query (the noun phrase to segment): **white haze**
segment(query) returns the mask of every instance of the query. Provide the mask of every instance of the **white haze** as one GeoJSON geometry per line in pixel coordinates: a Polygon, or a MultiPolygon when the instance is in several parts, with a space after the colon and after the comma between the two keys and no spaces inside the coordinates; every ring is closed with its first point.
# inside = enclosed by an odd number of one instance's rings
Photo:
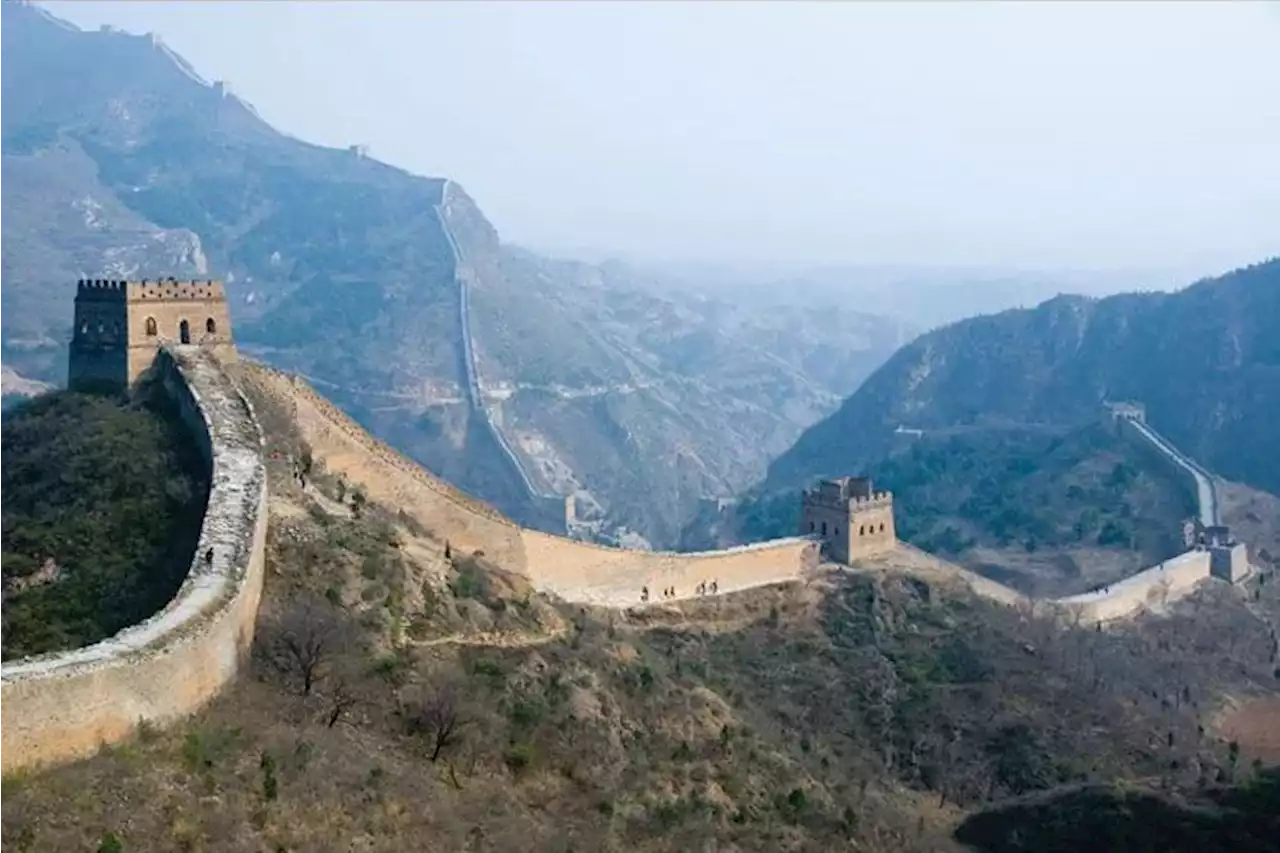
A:
{"type": "Polygon", "coordinates": [[[719,263],[754,270],[757,279],[804,267],[894,266],[1075,271],[1075,280],[1153,286],[1213,273],[1280,252],[1280,8],[1274,3],[733,3],[625,2],[519,3],[362,2],[48,2],[46,8],[78,24],[157,32],[209,79],[225,79],[269,121],[297,136],[331,145],[369,144],[373,156],[419,173],[452,177],[466,187],[509,241],[569,254],[719,263]]]}

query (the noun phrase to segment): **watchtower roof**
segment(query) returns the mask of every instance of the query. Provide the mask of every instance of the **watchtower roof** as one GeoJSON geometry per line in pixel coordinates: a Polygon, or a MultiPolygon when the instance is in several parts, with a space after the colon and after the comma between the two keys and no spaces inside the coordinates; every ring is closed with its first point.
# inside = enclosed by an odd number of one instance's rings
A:
{"type": "Polygon", "coordinates": [[[871,479],[865,477],[846,476],[837,478],[821,480],[810,492],[827,500],[847,501],[860,498],[864,499],[872,497],[874,493],[873,486],[871,479]]]}

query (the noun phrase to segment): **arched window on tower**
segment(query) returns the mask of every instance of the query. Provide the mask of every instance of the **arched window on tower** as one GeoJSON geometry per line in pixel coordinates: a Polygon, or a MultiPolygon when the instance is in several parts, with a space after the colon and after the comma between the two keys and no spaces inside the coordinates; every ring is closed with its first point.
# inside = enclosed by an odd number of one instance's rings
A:
{"type": "Polygon", "coordinates": [[[180,323],[180,344],[190,344],[190,328],[187,320],[183,319],[180,323]]]}
{"type": "Polygon", "coordinates": [[[879,532],[881,533],[885,532],[885,523],[881,522],[879,526],[879,532]]]}
{"type": "Polygon", "coordinates": [[[821,524],[821,534],[826,537],[827,534],[827,522],[823,521],[821,524]]]}
{"type": "Polygon", "coordinates": [[[866,534],[866,527],[867,526],[863,525],[859,527],[859,536],[862,536],[866,534]]]}
{"type": "Polygon", "coordinates": [[[216,333],[216,324],[214,318],[208,318],[205,325],[206,327],[206,332],[211,335],[216,333]]]}
{"type": "Polygon", "coordinates": [[[156,320],[152,317],[147,317],[145,321],[145,335],[148,337],[155,337],[158,333],[156,320]]]}

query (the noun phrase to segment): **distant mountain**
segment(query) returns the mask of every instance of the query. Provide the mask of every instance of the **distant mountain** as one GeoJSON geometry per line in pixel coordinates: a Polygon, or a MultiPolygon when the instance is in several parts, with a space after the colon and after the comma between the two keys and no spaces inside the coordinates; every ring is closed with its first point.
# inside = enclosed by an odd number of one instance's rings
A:
{"type": "Polygon", "coordinates": [[[1280,491],[1280,339],[1274,330],[1280,322],[1280,259],[1273,259],[1170,293],[1132,293],[1101,299],[1066,296],[1054,298],[1036,307],[964,320],[926,334],[901,349],[831,415],[805,432],[795,444],[770,465],[763,491],[793,487],[819,475],[853,472],[890,452],[898,426],[932,431],[1020,424],[1081,424],[1098,416],[1103,399],[1142,401],[1154,426],[1185,451],[1220,475],[1272,492],[1280,491]]]}
{"type": "Polygon", "coordinates": [[[745,266],[687,263],[659,263],[635,261],[659,287],[682,288],[694,280],[709,297],[731,293],[736,300],[752,304],[772,303],[797,297],[819,302],[836,301],[897,318],[926,330],[965,318],[1020,307],[1031,307],[1060,294],[1079,294],[1099,297],[1137,289],[1167,290],[1187,278],[1162,270],[1018,270],[962,266],[848,265],[804,268],[797,265],[745,266]]]}
{"type": "Polygon", "coordinates": [[[461,187],[442,178],[418,177],[351,151],[312,145],[276,131],[222,84],[208,82],[158,39],[110,30],[83,32],[32,5],[3,2],[3,354],[5,365],[34,380],[62,382],[75,281],[79,277],[213,276],[225,279],[242,350],[307,376],[366,426],[450,480],[531,524],[556,526],[557,495],[578,492],[580,512],[610,536],[627,527],[657,545],[669,544],[703,499],[743,489],[810,424],[829,412],[910,334],[901,323],[818,299],[793,307],[751,305],[649,287],[645,274],[621,264],[592,265],[552,260],[508,246],[461,187]]]}

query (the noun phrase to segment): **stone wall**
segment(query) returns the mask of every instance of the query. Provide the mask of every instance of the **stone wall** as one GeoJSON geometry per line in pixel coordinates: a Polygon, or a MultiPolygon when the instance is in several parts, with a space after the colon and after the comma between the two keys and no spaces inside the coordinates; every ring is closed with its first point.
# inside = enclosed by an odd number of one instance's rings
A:
{"type": "Polygon", "coordinates": [[[1224,544],[1209,547],[1211,572],[1214,577],[1222,579],[1234,584],[1239,582],[1248,576],[1250,572],[1250,567],[1247,547],[1244,543],[1224,544]]]}
{"type": "Polygon", "coordinates": [[[819,563],[819,542],[806,537],[776,540],[723,550],[697,553],[642,551],[599,546],[527,529],[522,531],[525,556],[525,572],[536,588],[571,601],[609,606],[624,606],[641,603],[643,589],[648,587],[650,601],[661,601],[661,590],[674,586],[674,598],[696,597],[699,584],[714,585],[719,594],[796,579],[819,563]]]}
{"type": "Polygon", "coordinates": [[[328,471],[359,485],[369,499],[403,510],[461,553],[481,552],[499,566],[528,576],[536,588],[576,601],[622,606],[639,603],[643,586],[649,586],[651,601],[660,601],[662,588],[676,586],[677,597],[692,597],[699,582],[716,582],[719,592],[793,579],[818,562],[818,543],[801,537],[700,554],[639,551],[604,547],[519,527],[491,507],[463,493],[373,437],[304,382],[263,365],[243,361],[235,368],[242,381],[291,410],[301,433],[328,471]]]}
{"type": "Polygon", "coordinates": [[[1169,453],[1162,447],[1159,438],[1153,440],[1152,436],[1159,436],[1152,428],[1143,422],[1128,418],[1118,418],[1118,427],[1122,436],[1149,460],[1159,465],[1173,477],[1184,494],[1197,508],[1197,515],[1203,525],[1209,526],[1216,523],[1216,498],[1213,492],[1212,478],[1205,472],[1200,471],[1194,462],[1184,458],[1169,444],[1169,453]]]}
{"type": "Polygon", "coordinates": [[[1111,621],[1131,616],[1142,610],[1156,610],[1187,595],[1210,576],[1210,555],[1208,551],[1188,551],[1098,591],[1057,599],[1054,603],[1077,615],[1082,624],[1111,621]]]}
{"type": "Polygon", "coordinates": [[[5,663],[0,671],[3,724],[0,733],[3,771],[89,755],[101,745],[125,738],[140,721],[163,723],[196,711],[234,677],[249,652],[262,585],[267,518],[265,470],[262,457],[262,435],[251,406],[210,354],[190,345],[160,352],[155,366],[210,466],[210,492],[198,545],[187,579],[165,610],[92,646],[5,663]],[[212,565],[204,559],[212,548],[212,565]]]}
{"type": "Polygon", "coordinates": [[[97,286],[92,283],[82,281],[79,285],[74,307],[73,334],[69,349],[68,374],[68,386],[74,389],[87,388],[99,383],[119,384],[127,374],[127,316],[124,288],[97,286]]]}
{"type": "Polygon", "coordinates": [[[850,505],[849,512],[847,553],[849,562],[892,551],[896,546],[896,530],[894,522],[892,496],[888,493],[879,493],[870,499],[855,501],[850,505]]]}
{"type": "Polygon", "coordinates": [[[516,571],[525,569],[520,528],[493,508],[435,477],[409,458],[369,435],[361,426],[298,378],[257,363],[242,362],[235,370],[242,381],[290,411],[303,437],[310,444],[314,458],[323,461],[326,470],[359,485],[369,499],[404,511],[463,554],[480,551],[500,565],[516,571]]]}

